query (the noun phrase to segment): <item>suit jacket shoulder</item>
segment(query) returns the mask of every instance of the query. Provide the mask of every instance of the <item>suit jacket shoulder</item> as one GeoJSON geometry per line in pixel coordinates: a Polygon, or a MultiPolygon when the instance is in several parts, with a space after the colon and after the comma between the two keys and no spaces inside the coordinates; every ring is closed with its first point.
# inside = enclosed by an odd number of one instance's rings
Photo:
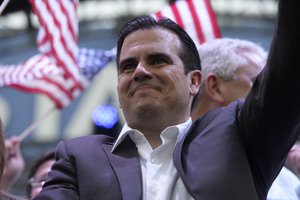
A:
{"type": "Polygon", "coordinates": [[[42,191],[36,199],[68,199],[73,200],[80,199],[99,200],[97,199],[108,200],[114,199],[135,200],[142,199],[142,189],[141,174],[138,156],[134,143],[130,139],[126,138],[124,142],[119,146],[115,152],[111,152],[114,142],[114,138],[103,135],[92,135],[75,138],[67,141],[62,141],[58,144],[56,152],[56,161],[53,166],[51,171],[42,191]]]}
{"type": "Polygon", "coordinates": [[[72,139],[66,141],[62,141],[57,145],[56,154],[56,161],[53,166],[43,190],[36,199],[92,199],[121,199],[121,193],[116,191],[120,190],[120,186],[116,174],[111,166],[107,154],[112,147],[114,139],[104,135],[91,135],[72,139]],[[103,150],[106,145],[107,151],[103,150]],[[60,184],[60,188],[56,186],[60,184]]]}

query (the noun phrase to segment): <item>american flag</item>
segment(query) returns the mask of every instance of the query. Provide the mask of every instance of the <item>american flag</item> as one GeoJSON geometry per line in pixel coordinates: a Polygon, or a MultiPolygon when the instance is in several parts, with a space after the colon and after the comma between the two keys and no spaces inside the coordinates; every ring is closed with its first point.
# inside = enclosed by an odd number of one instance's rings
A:
{"type": "Polygon", "coordinates": [[[51,0],[30,0],[33,10],[38,17],[40,25],[37,41],[38,48],[41,53],[49,58],[56,65],[60,72],[59,77],[50,80],[47,78],[40,79],[41,85],[50,85],[57,88],[61,98],[53,98],[54,94],[47,87],[42,90],[36,91],[48,95],[55,103],[57,107],[61,109],[66,106],[75,98],[80,94],[87,85],[87,81],[84,77],[80,75],[77,62],[78,46],[77,42],[78,28],[78,21],[76,13],[78,2],[78,0],[59,0],[55,1],[51,0]]]}
{"type": "Polygon", "coordinates": [[[110,62],[115,59],[116,54],[115,49],[109,50],[98,49],[84,48],[80,48],[79,50],[78,63],[80,69],[80,73],[89,80],[91,81],[98,72],[103,68],[110,62]]]}
{"type": "Polygon", "coordinates": [[[8,86],[28,92],[45,94],[53,100],[58,108],[61,108],[68,105],[73,97],[73,95],[69,87],[65,82],[63,75],[64,74],[63,69],[59,68],[53,60],[49,57],[42,54],[37,55],[32,57],[26,61],[18,65],[11,65],[1,66],[0,71],[0,86],[8,86]]]}
{"type": "Polygon", "coordinates": [[[40,24],[37,40],[39,54],[32,57],[26,61],[17,65],[12,65],[0,66],[0,87],[7,86],[13,87],[27,92],[38,93],[46,95],[53,100],[57,108],[61,109],[65,107],[83,91],[95,74],[114,58],[115,54],[111,51],[98,49],[79,49],[77,44],[78,26],[78,21],[76,12],[78,0],[30,0],[34,11],[37,14],[40,24]],[[96,57],[101,55],[103,57],[96,57]]]}
{"type": "Polygon", "coordinates": [[[32,7],[38,18],[41,25],[39,29],[38,40],[38,47],[40,52],[48,55],[54,58],[58,65],[64,69],[67,76],[71,77],[76,82],[79,75],[78,66],[76,62],[76,58],[78,51],[77,41],[78,29],[78,21],[76,13],[77,8],[78,0],[34,0],[30,0],[32,7]]]}
{"type": "Polygon", "coordinates": [[[209,0],[178,0],[173,3],[169,5],[164,7],[159,11],[153,14],[153,15],[157,20],[163,17],[167,17],[174,21],[182,27],[187,32],[197,45],[199,45],[207,41],[217,38],[221,38],[221,33],[213,10],[209,0]]]}
{"type": "MultiPolygon", "coordinates": [[[[15,65],[0,65],[0,87],[10,86],[11,87],[28,92],[46,94],[51,99],[52,99],[58,108],[62,108],[68,105],[74,97],[78,96],[81,93],[73,93],[74,82],[70,79],[66,79],[64,76],[64,70],[58,66],[54,60],[50,57],[43,54],[38,54],[19,64],[15,65]]],[[[85,48],[80,48],[79,51],[77,62],[79,66],[79,70],[82,78],[86,85],[93,79],[96,74],[115,58],[115,54],[114,51],[109,50],[85,48]]]]}

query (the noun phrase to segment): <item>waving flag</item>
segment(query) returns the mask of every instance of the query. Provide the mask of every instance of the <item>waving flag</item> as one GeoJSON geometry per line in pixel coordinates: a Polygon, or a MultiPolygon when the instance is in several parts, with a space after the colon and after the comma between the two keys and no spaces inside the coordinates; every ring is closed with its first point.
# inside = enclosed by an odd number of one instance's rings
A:
{"type": "MultiPolygon", "coordinates": [[[[28,92],[45,94],[55,102],[57,108],[62,108],[68,105],[73,98],[81,93],[75,94],[73,92],[74,82],[70,79],[66,79],[64,76],[64,70],[57,65],[50,57],[42,54],[39,54],[32,57],[24,62],[17,65],[0,65],[0,87],[8,86],[28,92]]],[[[79,71],[83,79],[88,85],[88,81],[91,81],[95,75],[111,61],[115,58],[115,52],[108,50],[80,48],[78,58],[79,71]]]]}
{"type": "Polygon", "coordinates": [[[98,49],[79,49],[77,44],[78,26],[78,21],[76,12],[78,0],[30,0],[34,11],[37,14],[40,24],[37,40],[39,54],[32,57],[26,61],[17,65],[12,65],[0,66],[0,86],[10,86],[27,92],[38,93],[46,95],[53,100],[57,108],[61,109],[66,106],[83,91],[95,74],[114,58],[115,54],[111,51],[98,49]]]}
{"type": "Polygon", "coordinates": [[[37,42],[39,51],[46,56],[59,68],[60,74],[54,78],[52,75],[50,80],[48,77],[40,80],[45,85],[50,85],[58,89],[62,95],[59,96],[64,98],[53,98],[54,94],[48,90],[48,87],[37,91],[47,95],[54,100],[58,108],[62,108],[66,106],[75,98],[80,94],[87,85],[87,81],[85,79],[79,72],[79,68],[77,63],[78,45],[77,47],[78,22],[76,13],[78,1],[76,0],[61,0],[57,1],[49,0],[30,0],[33,10],[37,14],[40,24],[37,42]]]}
{"type": "Polygon", "coordinates": [[[167,17],[174,21],[182,27],[187,32],[197,45],[204,43],[206,41],[221,37],[221,35],[215,16],[214,12],[212,8],[209,0],[178,0],[173,3],[165,7],[161,10],[152,15],[157,19],[159,19],[163,17],[167,17]]]}
{"type": "Polygon", "coordinates": [[[25,62],[19,65],[1,66],[0,71],[0,86],[8,86],[29,92],[45,94],[53,100],[58,108],[61,108],[69,104],[70,100],[74,97],[68,85],[64,79],[63,74],[63,70],[57,67],[56,63],[46,56],[41,54],[37,55],[32,57],[25,62]]]}

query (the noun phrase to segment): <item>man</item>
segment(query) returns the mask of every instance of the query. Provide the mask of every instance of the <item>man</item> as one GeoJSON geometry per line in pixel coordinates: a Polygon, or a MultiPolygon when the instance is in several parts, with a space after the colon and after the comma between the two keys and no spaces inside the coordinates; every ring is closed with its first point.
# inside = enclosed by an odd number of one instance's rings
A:
{"type": "Polygon", "coordinates": [[[190,112],[193,98],[198,91],[201,74],[199,70],[200,61],[197,49],[189,36],[175,24],[165,19],[156,23],[151,17],[141,17],[133,20],[126,24],[121,31],[117,50],[118,84],[117,88],[120,104],[127,122],[124,126],[116,142],[112,144],[113,138],[101,135],[87,136],[62,142],[57,146],[56,160],[41,193],[34,199],[90,199],[123,199],[127,200],[148,199],[191,199],[228,200],[237,199],[246,200],[265,199],[269,188],[282,167],[285,157],[295,141],[300,131],[297,125],[300,118],[299,106],[300,96],[296,91],[300,88],[298,52],[300,31],[296,25],[300,14],[298,10],[300,4],[298,0],[281,0],[279,8],[279,26],[275,36],[267,65],[257,79],[243,106],[241,101],[234,102],[226,107],[211,111],[191,125],[190,112]]]}
{"type": "Polygon", "coordinates": [[[200,59],[195,45],[192,40],[177,24],[167,19],[157,22],[152,17],[141,17],[130,23],[122,30],[118,45],[117,57],[118,73],[118,92],[120,104],[127,121],[115,145],[111,143],[113,139],[103,135],[89,136],[83,141],[75,139],[71,143],[75,142],[76,150],[85,154],[83,158],[88,158],[88,160],[75,161],[67,156],[65,150],[72,154],[69,150],[64,148],[70,145],[62,142],[57,153],[58,157],[63,156],[54,164],[48,180],[45,184],[43,189],[36,199],[101,199],[186,199],[191,196],[178,175],[172,161],[172,150],[177,140],[184,137],[191,124],[190,112],[193,98],[198,92],[201,77],[200,66],[200,59]],[[156,194],[155,190],[160,188],[160,183],[169,190],[162,190],[156,194]],[[68,179],[69,175],[76,175],[76,180],[68,179]],[[94,158],[101,163],[96,164],[88,162],[95,162],[94,158]],[[57,177],[60,181],[55,178],[60,173],[63,177],[57,177]],[[76,173],[75,168],[83,174],[76,173]],[[57,183],[63,187],[53,186],[57,183]],[[91,159],[92,154],[97,156],[91,159]],[[86,179],[90,184],[84,183],[86,179]],[[82,170],[86,167],[92,168],[82,170]],[[128,181],[133,182],[132,186],[128,181]],[[69,167],[74,166],[73,170],[69,167]]]}
{"type": "Polygon", "coordinates": [[[31,199],[38,195],[42,189],[42,187],[55,160],[55,152],[52,150],[50,150],[41,155],[33,164],[30,168],[28,176],[28,179],[26,191],[28,199],[31,199]]]}
{"type": "MultiPolygon", "coordinates": [[[[239,98],[245,98],[252,87],[254,81],[263,68],[266,62],[266,53],[263,48],[249,41],[237,39],[223,38],[221,39],[217,39],[199,46],[198,50],[201,60],[202,74],[202,78],[199,95],[192,111],[192,118],[195,120],[202,116],[210,110],[220,107],[226,106],[239,98]]],[[[273,200],[277,199],[284,200],[298,200],[298,191],[300,188],[300,182],[297,176],[287,169],[288,168],[283,167],[268,193],[267,200],[273,200]]]]}
{"type": "Polygon", "coordinates": [[[201,87],[195,108],[192,111],[192,118],[195,120],[211,110],[219,107],[226,106],[239,98],[246,98],[256,78],[263,68],[266,63],[267,54],[263,48],[249,41],[236,39],[224,38],[207,42],[200,46],[198,49],[201,60],[202,74],[201,87]]]}

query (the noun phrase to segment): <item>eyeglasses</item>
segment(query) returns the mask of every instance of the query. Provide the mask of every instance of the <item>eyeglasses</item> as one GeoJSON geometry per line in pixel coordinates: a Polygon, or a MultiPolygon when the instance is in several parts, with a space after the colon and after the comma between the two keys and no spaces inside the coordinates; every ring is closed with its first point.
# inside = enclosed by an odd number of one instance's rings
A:
{"type": "Polygon", "coordinates": [[[42,187],[44,184],[46,180],[47,176],[42,176],[44,177],[37,178],[33,177],[28,180],[28,184],[30,184],[32,188],[33,187],[42,187]]]}

